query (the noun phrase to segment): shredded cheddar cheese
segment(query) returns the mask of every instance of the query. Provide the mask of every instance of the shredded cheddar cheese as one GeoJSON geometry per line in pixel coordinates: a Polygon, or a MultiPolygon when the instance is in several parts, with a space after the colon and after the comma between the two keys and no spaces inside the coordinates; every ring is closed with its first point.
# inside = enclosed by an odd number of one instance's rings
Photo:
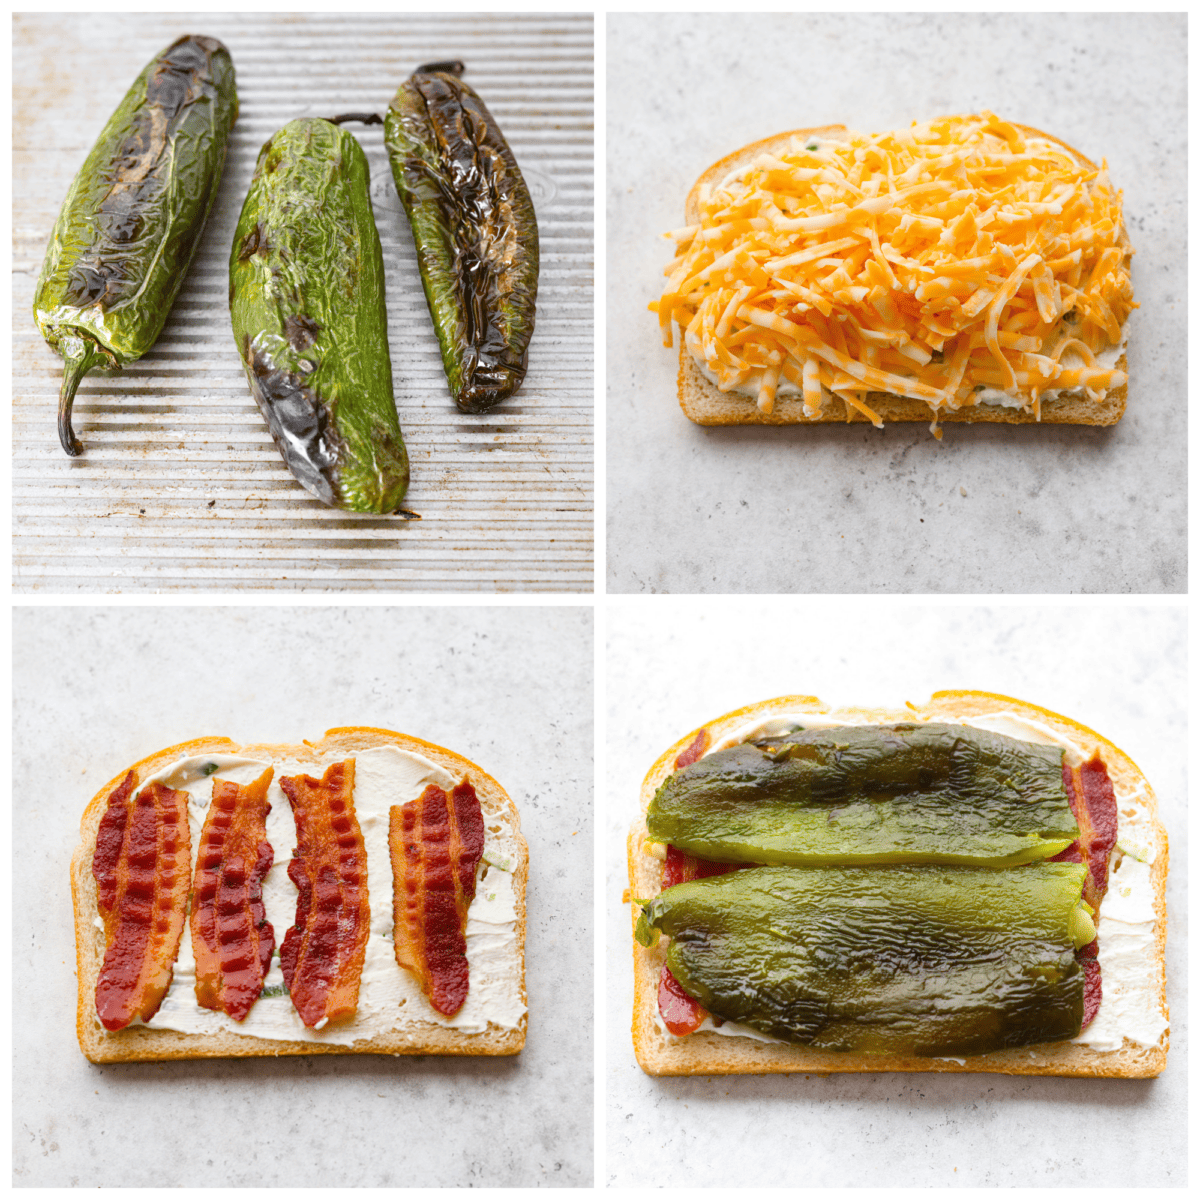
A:
{"type": "Polygon", "coordinates": [[[699,195],[699,222],[667,235],[678,243],[666,288],[655,305],[666,345],[672,345],[672,323],[680,324],[688,350],[724,391],[747,391],[768,414],[785,382],[798,392],[807,416],[817,416],[830,394],[881,425],[866,396],[873,390],[921,400],[930,407],[935,433],[939,414],[979,403],[980,392],[997,389],[1040,419],[1040,398],[1047,392],[1082,390],[1095,402],[1126,381],[1123,372],[1099,364],[1097,354],[1120,343],[1133,301],[1120,192],[1112,190],[1104,167],[1093,171],[1055,141],[1029,136],[986,111],[978,116],[948,117],[904,130],[837,141],[793,137],[786,149],[760,155],[699,195]]]}

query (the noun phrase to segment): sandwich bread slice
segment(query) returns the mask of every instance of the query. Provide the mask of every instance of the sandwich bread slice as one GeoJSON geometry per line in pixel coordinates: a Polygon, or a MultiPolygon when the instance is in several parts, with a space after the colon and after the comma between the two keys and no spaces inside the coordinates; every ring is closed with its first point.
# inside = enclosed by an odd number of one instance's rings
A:
{"type": "Polygon", "coordinates": [[[953,422],[1114,424],[1124,413],[1127,394],[1126,320],[1134,305],[1128,271],[1132,252],[1123,223],[1120,194],[1109,185],[1107,171],[1057,137],[983,113],[868,137],[835,125],[791,131],[746,146],[709,167],[691,190],[664,294],[655,305],[666,345],[680,326],[679,403],[690,420],[707,425],[910,421],[953,422]]]}
{"type": "MultiPolygon", "coordinates": [[[[1167,841],[1151,786],[1131,759],[1108,740],[1070,719],[1021,701],[985,692],[948,691],[906,708],[830,708],[813,696],[785,696],[729,712],[684,736],[657,759],[646,776],[627,843],[634,958],[633,1041],[638,1062],[649,1075],[909,1071],[962,1071],[1095,1077],[1148,1077],[1164,1070],[1169,1040],[1165,979],[1167,841]],[[772,969],[762,1004],[745,1002],[760,987],[753,976],[676,978],[667,966],[673,938],[645,936],[672,895],[686,898],[685,909],[724,894],[760,903],[764,894],[838,873],[820,868],[818,848],[792,839],[787,859],[774,815],[754,811],[779,796],[751,761],[761,752],[771,772],[791,757],[802,764],[827,735],[836,772],[853,770],[853,737],[880,726],[886,739],[939,732],[962,754],[955,737],[991,739],[1003,750],[1050,758],[1045,779],[1087,777],[1088,800],[1072,793],[1068,832],[1050,830],[1051,842],[1019,851],[1016,866],[997,870],[991,858],[977,873],[962,865],[970,852],[959,845],[944,861],[916,858],[927,865],[893,866],[877,853],[874,866],[842,867],[836,881],[857,878],[945,885],[967,880],[966,898],[981,887],[1032,886],[1042,879],[1079,876],[1087,872],[1082,898],[1075,882],[1076,909],[1089,913],[1086,932],[1049,967],[1050,976],[1073,979],[1057,1012],[1072,1033],[1049,1042],[1011,1037],[1012,1013],[970,994],[974,978],[1007,961],[1004,941],[963,971],[971,987],[937,1000],[953,954],[942,968],[929,922],[906,926],[910,933],[855,948],[822,937],[823,917],[801,918],[779,912],[767,942],[772,969]],[[864,1044],[855,1030],[870,1029],[878,1046],[906,1033],[879,1024],[878,1014],[903,994],[895,1022],[944,1017],[954,1003],[989,1037],[1008,1038],[1006,1046],[983,1053],[951,1048],[901,1053],[829,1047],[864,1044]],[[807,956],[832,967],[833,991],[805,990],[788,971],[807,956]],[[694,810],[667,799],[688,777],[701,780],[694,810]],[[702,822],[709,840],[684,849],[662,842],[666,827],[685,840],[696,833],[702,822]],[[851,980],[851,1029],[838,1024],[839,987],[851,980]],[[783,1031],[758,1018],[780,999],[792,1029],[783,1031]],[[724,796],[758,782],[722,815],[724,796]],[[758,826],[771,833],[754,849],[758,826]],[[722,761],[737,749],[747,761],[722,761]],[[767,881],[756,890],[746,887],[757,876],[767,881]],[[805,867],[758,865],[802,861],[805,867]],[[693,856],[698,845],[711,859],[693,856]]],[[[836,853],[870,845],[876,814],[865,823],[849,797],[829,798],[828,818],[813,825],[819,841],[841,825],[846,839],[836,853]]],[[[736,912],[718,907],[717,925],[685,927],[684,965],[694,964],[736,937],[736,912]]],[[[1007,766],[977,794],[978,806],[1009,803],[1015,779],[1007,766]]],[[[867,929],[901,929],[901,917],[875,905],[867,929]]],[[[961,832],[975,808],[961,811],[933,840],[961,832]]],[[[1001,1001],[1021,972],[1018,966],[1001,966],[1001,1001]]],[[[967,1045],[966,1026],[953,1026],[947,1037],[967,1045]]],[[[1007,833],[994,844],[1011,855],[1007,833]]]]}
{"type": "Polygon", "coordinates": [[[117,775],[87,804],[71,869],[77,952],[77,1034],[82,1052],[93,1062],[317,1054],[387,1054],[512,1055],[524,1045],[527,1018],[524,964],[528,851],[515,805],[497,781],[454,751],[388,730],[354,726],[331,730],[316,743],[242,745],[215,736],[158,750],[117,775]]]}

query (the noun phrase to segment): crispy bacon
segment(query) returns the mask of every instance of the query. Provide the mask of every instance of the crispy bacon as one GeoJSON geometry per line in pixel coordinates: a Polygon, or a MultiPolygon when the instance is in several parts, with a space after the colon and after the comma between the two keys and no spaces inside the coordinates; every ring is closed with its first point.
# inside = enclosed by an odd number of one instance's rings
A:
{"type": "Polygon", "coordinates": [[[707,728],[702,728],[693,740],[677,757],[674,765],[677,770],[693,764],[703,756],[712,742],[707,728]]]}
{"type": "Polygon", "coordinates": [[[1094,940],[1076,952],[1076,956],[1084,970],[1084,1010],[1081,1029],[1086,1029],[1098,1013],[1102,997],[1101,972],[1098,957],[1098,939],[1094,940]]]}
{"type": "Polygon", "coordinates": [[[103,1026],[112,1032],[126,1027],[136,1016],[147,1022],[157,1011],[169,987],[186,913],[190,875],[190,834],[187,811],[188,794],[153,782],[131,799],[137,778],[132,770],[110,796],[99,826],[92,870],[97,882],[98,909],[105,925],[106,951],[96,984],[96,1010],[103,1026]]]}
{"type": "Polygon", "coordinates": [[[100,915],[106,920],[115,908],[118,882],[117,868],[120,861],[129,814],[129,797],[136,784],[135,772],[131,769],[122,782],[110,795],[98,829],[92,869],[97,885],[97,902],[100,915]]]}
{"type": "MultiPolygon", "coordinates": [[[[1077,768],[1063,763],[1063,779],[1072,811],[1080,828],[1080,835],[1072,844],[1049,861],[1066,861],[1085,864],[1086,872],[1082,896],[1097,915],[1107,889],[1110,857],[1117,838],[1118,816],[1115,795],[1104,764],[1097,754],[1077,768]]],[[[1098,1012],[1102,998],[1101,968],[1097,956],[1099,943],[1095,940],[1075,953],[1084,971],[1084,1013],[1082,1028],[1086,1028],[1098,1012]]]]}
{"type": "Polygon", "coordinates": [[[741,867],[753,864],[724,863],[696,858],[681,851],[673,845],[668,845],[667,854],[662,871],[662,890],[690,881],[723,875],[741,867]]]}
{"type": "Polygon", "coordinates": [[[297,828],[297,847],[287,873],[299,891],[295,921],[283,939],[280,955],[282,970],[293,1004],[308,1028],[355,1013],[370,924],[366,853],[353,802],[355,759],[332,764],[319,781],[307,775],[280,778],[280,785],[291,804],[297,828]]]}
{"type": "Polygon", "coordinates": [[[275,945],[274,928],[266,919],[261,883],[273,862],[273,850],[266,838],[266,819],[271,807],[266,797],[274,772],[268,767],[258,779],[246,786],[223,780],[214,780],[211,801],[202,831],[194,879],[190,930],[196,966],[195,992],[199,1006],[225,1012],[236,1021],[243,1021],[260,994],[275,945]]]}
{"type": "Polygon", "coordinates": [[[698,1002],[684,991],[665,963],[659,980],[658,997],[659,1012],[666,1027],[674,1036],[685,1036],[696,1031],[708,1013],[698,1002]]]}
{"type": "Polygon", "coordinates": [[[1084,798],[1080,806],[1082,838],[1087,848],[1085,853],[1092,893],[1096,898],[1093,906],[1098,910],[1108,885],[1109,862],[1118,834],[1118,813],[1115,795],[1103,761],[1097,755],[1077,769],[1076,792],[1084,798]]]}
{"type": "Polygon", "coordinates": [[[1103,761],[1097,755],[1079,767],[1072,767],[1063,762],[1063,778],[1070,805],[1080,828],[1080,835],[1071,845],[1050,861],[1082,862],[1087,869],[1082,897],[1097,913],[1107,889],[1110,857],[1117,838],[1118,822],[1116,799],[1103,761]]]}
{"type": "MultiPolygon", "coordinates": [[[[695,1032],[709,1013],[685,991],[664,963],[660,977],[658,996],[659,1010],[665,1025],[673,1035],[682,1036],[695,1032]]],[[[693,880],[722,875],[748,864],[722,863],[699,859],[682,852],[672,845],[668,845],[662,872],[662,890],[693,880]]]]}
{"type": "Polygon", "coordinates": [[[482,812],[473,786],[466,778],[450,794],[430,784],[417,800],[390,809],[389,843],[394,879],[394,944],[398,966],[413,973],[434,1010],[452,1017],[467,999],[469,979],[465,934],[467,911],[475,894],[476,870],[483,854],[485,832],[482,812]]]}

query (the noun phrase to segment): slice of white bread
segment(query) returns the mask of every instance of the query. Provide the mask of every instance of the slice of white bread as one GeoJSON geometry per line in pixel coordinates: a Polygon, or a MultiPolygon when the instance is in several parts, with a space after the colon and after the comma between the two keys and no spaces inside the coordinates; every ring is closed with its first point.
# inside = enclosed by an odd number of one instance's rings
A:
{"type": "MultiPolygon", "coordinates": [[[[632,1030],[636,1056],[644,1071],[652,1075],[692,1075],[909,1071],[957,1071],[1095,1077],[1146,1077],[1159,1074],[1165,1066],[1170,1031],[1164,1031],[1157,1045],[1143,1046],[1126,1038],[1121,1049],[1102,1051],[1074,1042],[1052,1043],[958,1059],[841,1053],[702,1030],[684,1037],[672,1036],[658,1018],[658,985],[669,939],[664,936],[650,949],[634,941],[634,1002],[632,1030]]],[[[1148,832],[1154,853],[1152,875],[1155,916],[1155,954],[1144,970],[1154,981],[1164,1023],[1168,1014],[1165,995],[1166,883],[1168,852],[1166,831],[1158,821],[1155,795],[1137,766],[1111,742],[1068,718],[1011,698],[985,692],[947,691],[935,693],[927,703],[902,709],[858,708],[831,709],[813,696],[785,696],[736,710],[705,724],[713,746],[736,731],[773,715],[808,713],[859,723],[914,721],[958,722],[991,714],[1014,713],[1073,743],[1087,757],[1097,752],[1105,763],[1121,812],[1134,805],[1148,832]]],[[[641,813],[628,834],[629,898],[650,899],[661,891],[662,860],[643,848],[647,836],[646,813],[657,788],[673,772],[676,758],[701,732],[695,729],[662,754],[645,777],[641,793],[641,813]]],[[[635,928],[640,906],[631,903],[632,924],[635,928]]]]}
{"type": "MultiPolygon", "coordinates": [[[[869,418],[834,395],[816,416],[805,416],[802,398],[776,394],[772,412],[761,412],[752,396],[721,392],[693,359],[681,335],[677,398],[685,415],[696,424],[716,426],[745,424],[764,425],[810,424],[848,421],[870,423],[869,418]]],[[[749,163],[760,154],[779,152],[792,138],[819,137],[826,140],[849,140],[846,127],[835,125],[785,132],[744,147],[713,164],[699,178],[687,197],[685,225],[700,221],[699,196],[702,185],[714,186],[736,169],[749,163]]],[[[1127,384],[1121,384],[1098,403],[1088,400],[1084,393],[1066,393],[1041,401],[1042,424],[1114,425],[1121,419],[1126,406],[1127,384]]],[[[866,403],[886,422],[930,422],[934,415],[923,401],[881,392],[869,392],[866,403]]],[[[938,413],[939,423],[985,422],[1035,424],[1038,418],[1021,409],[992,404],[978,404],[955,411],[938,413]]],[[[1062,140],[1028,126],[1015,125],[1026,136],[1044,138],[1060,145],[1089,170],[1097,169],[1094,163],[1062,140]]],[[[1116,368],[1127,374],[1127,354],[1122,350],[1116,368]]],[[[1128,239],[1122,230],[1123,242],[1128,250],[1128,239]]]]}
{"type": "MultiPolygon", "coordinates": [[[[81,822],[81,841],[72,858],[71,879],[75,921],[78,977],[77,1036],[84,1055],[93,1062],[150,1061],[175,1059],[323,1054],[377,1054],[512,1055],[520,1052],[525,1042],[526,1015],[515,1029],[489,1023],[485,1032],[470,1033],[407,1013],[401,1026],[348,1045],[331,1042],[278,1040],[231,1032],[189,1033],[138,1025],[109,1033],[98,1021],[95,1009],[95,985],[105,954],[104,931],[97,927],[96,881],[91,870],[98,828],[110,794],[124,780],[127,767],[105,785],[88,804],[81,822]]],[[[179,759],[207,754],[233,755],[269,762],[299,763],[317,777],[330,762],[388,745],[425,757],[457,777],[467,776],[475,788],[487,826],[504,832],[518,846],[518,858],[512,872],[517,919],[515,953],[520,958],[520,1001],[525,1004],[524,946],[526,925],[525,898],[528,869],[528,845],[520,833],[519,813],[503,788],[475,764],[450,750],[393,731],[364,727],[330,729],[318,743],[240,745],[221,737],[202,738],[163,749],[133,764],[139,783],[179,759]]],[[[275,928],[277,946],[282,943],[286,928],[275,928]]],[[[198,846],[193,836],[193,867],[198,846]]],[[[191,937],[185,923],[183,939],[191,937]]]]}

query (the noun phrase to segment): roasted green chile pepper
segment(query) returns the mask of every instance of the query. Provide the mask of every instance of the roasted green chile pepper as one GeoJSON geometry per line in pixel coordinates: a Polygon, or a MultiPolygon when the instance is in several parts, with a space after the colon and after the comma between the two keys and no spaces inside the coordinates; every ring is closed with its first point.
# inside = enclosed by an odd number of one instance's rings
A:
{"type": "Polygon", "coordinates": [[[671,936],[666,963],[684,990],[712,1013],[782,1039],[818,1049],[864,1053],[959,1056],[1070,1038],[1080,1033],[1084,1008],[1084,971],[1074,953],[1096,936],[1089,909],[1080,899],[1085,870],[1081,863],[1045,863],[1011,870],[911,867],[805,869],[780,867],[746,869],[673,887],[644,905],[638,928],[639,942],[651,945],[660,931],[671,936]]]}
{"type": "Polygon", "coordinates": [[[539,264],[537,222],[530,194],[507,142],[482,100],[457,77],[464,65],[454,62],[421,66],[398,91],[385,117],[385,138],[395,183],[412,228],[423,288],[438,338],[451,394],[461,411],[484,413],[518,390],[527,370],[528,348],[534,325],[539,264]]]}
{"type": "Polygon", "coordinates": [[[145,354],[156,341],[197,249],[221,179],[228,137],[238,111],[233,63],[224,44],[208,36],[186,36],[177,40],[147,65],[116,109],[71,185],[52,235],[35,295],[34,316],[45,339],[65,360],[58,419],[59,441],[70,456],[83,451],[70,423],[74,397],[85,374],[94,368],[125,367],[145,354]]]}
{"type": "Polygon", "coordinates": [[[369,167],[359,143],[351,134],[327,120],[312,118],[291,121],[263,145],[235,233],[230,260],[230,303],[233,331],[252,392],[287,466],[303,487],[328,505],[361,512],[396,512],[409,483],[409,465],[395,406],[388,342],[382,253],[369,196],[369,167]]]}
{"type": "Polygon", "coordinates": [[[804,866],[912,863],[1011,866],[1052,857],[1069,846],[1080,833],[1063,784],[1061,748],[1027,743],[971,727],[929,723],[818,728],[717,751],[667,777],[650,804],[647,823],[650,836],[702,859],[804,866]]]}

